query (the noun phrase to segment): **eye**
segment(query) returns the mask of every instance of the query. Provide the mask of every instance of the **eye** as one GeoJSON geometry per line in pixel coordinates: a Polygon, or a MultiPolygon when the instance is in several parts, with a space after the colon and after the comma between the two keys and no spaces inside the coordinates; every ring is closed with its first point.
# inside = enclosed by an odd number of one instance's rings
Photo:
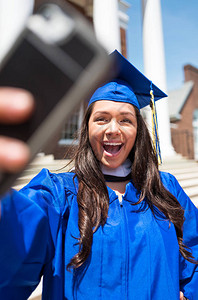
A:
{"type": "Polygon", "coordinates": [[[95,120],[95,122],[102,123],[104,123],[108,122],[108,118],[104,117],[97,117],[95,120]]]}
{"type": "Polygon", "coordinates": [[[132,124],[132,121],[128,118],[123,118],[123,120],[122,118],[120,122],[123,123],[127,123],[132,124]]]}

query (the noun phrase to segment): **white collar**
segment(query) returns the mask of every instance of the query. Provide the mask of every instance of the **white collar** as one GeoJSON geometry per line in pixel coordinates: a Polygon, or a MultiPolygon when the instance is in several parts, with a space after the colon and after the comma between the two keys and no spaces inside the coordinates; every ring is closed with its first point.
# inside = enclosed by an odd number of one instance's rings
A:
{"type": "Polygon", "coordinates": [[[125,177],[131,173],[131,167],[132,163],[131,163],[130,159],[126,159],[126,160],[123,164],[116,168],[109,168],[105,166],[102,163],[101,165],[101,169],[103,174],[106,175],[110,175],[120,177],[125,177]]]}

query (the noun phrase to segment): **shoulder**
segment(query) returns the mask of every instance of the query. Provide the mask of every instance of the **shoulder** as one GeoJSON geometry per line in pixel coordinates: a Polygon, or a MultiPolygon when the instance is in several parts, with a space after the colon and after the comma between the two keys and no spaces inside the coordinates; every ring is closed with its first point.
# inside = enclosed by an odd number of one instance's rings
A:
{"type": "Polygon", "coordinates": [[[168,191],[179,201],[182,207],[190,210],[195,208],[194,205],[186,193],[183,189],[178,181],[175,177],[175,176],[169,173],[165,172],[160,172],[160,176],[163,184],[168,191]]]}
{"type": "Polygon", "coordinates": [[[77,195],[78,183],[74,173],[70,173],[66,172],[62,173],[53,173],[46,169],[42,169],[20,192],[29,198],[36,202],[41,206],[45,205],[54,207],[59,208],[67,206],[73,199],[77,195]]]}
{"type": "Polygon", "coordinates": [[[160,171],[160,177],[162,182],[165,187],[169,190],[173,188],[176,182],[178,183],[178,182],[174,175],[171,174],[167,172],[164,172],[160,171]]]}
{"type": "MultiPolygon", "coordinates": [[[[75,195],[77,195],[78,189],[78,181],[76,175],[75,177],[75,173],[71,172],[53,173],[52,173],[48,170],[47,169],[48,174],[53,182],[53,184],[57,186],[61,186],[67,193],[67,191],[72,193],[75,195]]],[[[42,171],[44,171],[43,169],[42,171]]]]}
{"type": "Polygon", "coordinates": [[[77,194],[78,183],[76,178],[75,177],[75,173],[69,172],[57,173],[53,173],[51,172],[47,169],[43,168],[23,189],[22,190],[29,188],[42,189],[46,189],[50,190],[53,189],[57,190],[58,194],[62,189],[67,190],[69,190],[75,194],[77,194]]]}
{"type": "Polygon", "coordinates": [[[170,192],[177,198],[178,194],[182,192],[184,192],[178,181],[175,176],[170,173],[166,172],[160,172],[160,177],[162,182],[166,189],[170,192]]]}

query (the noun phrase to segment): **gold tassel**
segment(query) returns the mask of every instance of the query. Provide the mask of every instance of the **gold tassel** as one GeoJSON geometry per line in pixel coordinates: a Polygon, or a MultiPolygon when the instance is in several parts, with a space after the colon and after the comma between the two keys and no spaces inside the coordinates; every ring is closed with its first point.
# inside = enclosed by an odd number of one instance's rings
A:
{"type": "Polygon", "coordinates": [[[161,153],[160,148],[159,136],[158,132],[158,128],[157,115],[155,103],[154,96],[152,88],[152,82],[151,84],[151,88],[150,92],[151,98],[150,105],[152,113],[152,137],[154,149],[156,155],[158,160],[158,165],[161,165],[162,163],[161,153]]]}

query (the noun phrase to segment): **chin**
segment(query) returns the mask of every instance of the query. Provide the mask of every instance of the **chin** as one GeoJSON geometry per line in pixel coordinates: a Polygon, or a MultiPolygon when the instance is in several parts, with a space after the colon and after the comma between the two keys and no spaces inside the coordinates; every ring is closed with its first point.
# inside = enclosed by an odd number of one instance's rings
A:
{"type": "Polygon", "coordinates": [[[101,162],[105,167],[115,169],[113,168],[118,168],[123,162],[120,163],[116,162],[108,162],[104,161],[106,162],[101,161],[101,162]]]}

